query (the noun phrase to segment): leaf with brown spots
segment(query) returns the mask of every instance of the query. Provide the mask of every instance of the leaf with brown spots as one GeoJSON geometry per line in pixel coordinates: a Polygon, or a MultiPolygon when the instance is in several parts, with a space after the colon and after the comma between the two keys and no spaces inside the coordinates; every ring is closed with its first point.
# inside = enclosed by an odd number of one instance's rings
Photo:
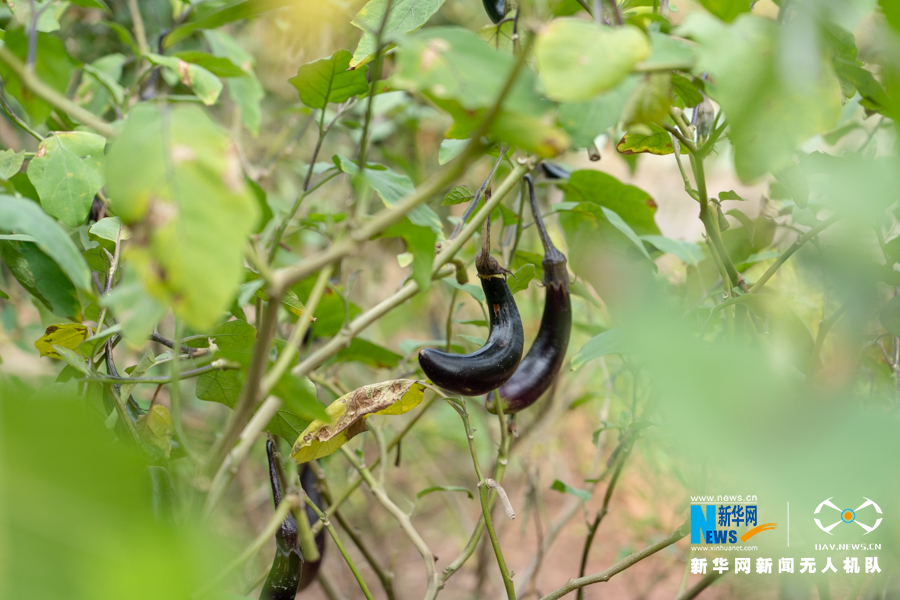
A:
{"type": "Polygon", "coordinates": [[[45,334],[35,341],[35,346],[40,352],[41,356],[56,358],[61,358],[60,354],[55,350],[54,346],[58,346],[77,351],[80,343],[87,339],[88,335],[88,328],[80,323],[61,323],[52,325],[46,328],[45,334]]]}
{"type": "Polygon", "coordinates": [[[409,411],[420,403],[424,395],[425,386],[420,381],[399,379],[364,386],[336,400],[326,410],[331,422],[315,420],[302,433],[293,446],[291,457],[299,464],[329,455],[358,434],[367,430],[366,419],[373,414],[390,415],[398,415],[409,411]]]}

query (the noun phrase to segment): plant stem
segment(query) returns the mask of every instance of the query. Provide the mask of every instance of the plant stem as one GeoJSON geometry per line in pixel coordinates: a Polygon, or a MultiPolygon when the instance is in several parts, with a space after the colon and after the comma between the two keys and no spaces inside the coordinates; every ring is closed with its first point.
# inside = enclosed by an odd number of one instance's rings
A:
{"type": "Polygon", "coordinates": [[[677,596],[675,600],[691,600],[697,596],[714,582],[724,575],[715,571],[712,571],[704,577],[695,585],[677,596]]]}
{"type": "Polygon", "coordinates": [[[174,375],[163,377],[127,377],[104,375],[98,375],[90,377],[86,377],[83,381],[101,382],[108,383],[129,383],[152,384],[168,384],[180,380],[196,377],[211,372],[227,370],[235,370],[240,369],[240,365],[223,359],[219,359],[208,365],[194,369],[188,370],[174,375]]]}
{"type": "Polygon", "coordinates": [[[139,62],[143,60],[143,56],[149,52],[149,46],[147,41],[145,28],[138,4],[138,0],[128,0],[128,6],[134,27],[135,38],[141,55],[139,62]]]}
{"type": "Polygon", "coordinates": [[[105,137],[114,137],[117,132],[109,123],[76,104],[38,78],[34,71],[26,68],[20,60],[5,46],[0,46],[0,61],[6,64],[15,75],[20,79],[24,86],[31,90],[34,94],[55,108],[69,114],[74,120],[79,121],[92,128],[105,137]]]}
{"type": "Polygon", "coordinates": [[[754,284],[750,289],[750,293],[757,293],[769,280],[786,261],[801,247],[816,236],[822,231],[833,224],[840,218],[839,215],[834,215],[821,222],[801,236],[786,250],[779,256],[776,260],[754,284]]]}
{"type": "Polygon", "coordinates": [[[4,91],[5,85],[0,78],[0,102],[4,111],[13,122],[29,134],[39,141],[43,140],[44,136],[39,133],[32,128],[22,119],[15,113],[5,98],[2,93],[4,91]]]}
{"type": "MultiPolygon", "coordinates": [[[[509,570],[506,564],[493,523],[491,516],[491,506],[487,481],[480,467],[474,442],[474,432],[471,428],[465,400],[459,400],[451,398],[446,399],[462,418],[471,455],[478,482],[478,486],[482,509],[483,519],[491,541],[507,594],[508,600],[515,600],[516,596],[515,587],[509,570]]],[[[505,423],[501,422],[501,428],[506,427],[505,423]]],[[[502,420],[502,409],[500,409],[501,418],[502,420]]]]}
{"type": "Polygon", "coordinates": [[[389,498],[384,489],[376,480],[369,469],[360,464],[354,457],[351,451],[342,445],[341,449],[345,457],[358,472],[369,487],[373,494],[386,510],[392,514],[418,551],[422,557],[425,565],[427,586],[424,600],[433,600],[437,596],[439,589],[439,579],[435,567],[435,557],[423,539],[413,525],[408,515],[402,510],[389,498]]]}
{"type": "Polygon", "coordinates": [[[372,596],[365,582],[351,557],[350,557],[332,525],[326,516],[307,496],[306,503],[317,515],[323,525],[328,531],[359,585],[367,600],[373,600],[372,596]]]}
{"type": "Polygon", "coordinates": [[[543,600],[556,600],[576,590],[591,584],[605,582],[617,574],[629,568],[635,564],[671,545],[688,535],[690,530],[689,523],[684,523],[672,534],[659,542],[632,554],[605,570],[585,577],[571,579],[563,586],[540,599],[543,600]]]}
{"type": "MultiPolygon", "coordinates": [[[[583,577],[585,573],[591,547],[597,531],[604,518],[608,513],[611,499],[623,467],[633,445],[636,440],[636,436],[630,434],[627,439],[623,441],[617,455],[615,467],[605,493],[601,508],[597,513],[593,522],[589,527],[589,531],[585,541],[579,572],[579,577],[583,577]]],[[[578,600],[583,599],[583,588],[579,588],[577,595],[578,600]]]]}
{"type": "MultiPolygon", "coordinates": [[[[223,458],[216,472],[204,506],[204,514],[208,516],[218,504],[236,472],[238,466],[246,456],[261,431],[265,428],[281,406],[283,400],[271,395],[249,420],[240,435],[240,443],[223,458]]],[[[332,269],[330,265],[321,271],[306,304],[306,309],[296,323],[289,340],[272,369],[264,376],[258,385],[258,397],[266,398],[290,366],[296,356],[299,346],[315,311],[322,297],[332,269]]],[[[237,427],[236,422],[230,420],[226,425],[226,432],[232,431],[228,427],[237,427]]],[[[274,306],[271,298],[266,310],[274,306]]],[[[255,397],[251,404],[251,414],[255,401],[255,397]]],[[[263,340],[257,340],[257,344],[261,344],[263,340]]],[[[274,302],[276,312],[278,303],[274,302]]]]}

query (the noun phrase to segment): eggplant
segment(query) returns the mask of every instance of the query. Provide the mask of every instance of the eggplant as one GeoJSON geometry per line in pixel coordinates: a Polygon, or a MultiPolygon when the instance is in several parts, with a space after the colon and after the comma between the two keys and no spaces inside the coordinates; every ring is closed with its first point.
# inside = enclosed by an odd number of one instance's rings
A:
{"type": "Polygon", "coordinates": [[[469,396],[481,395],[496,389],[512,377],[522,357],[524,346],[524,335],[520,315],[506,280],[506,272],[490,254],[490,241],[489,237],[490,217],[487,218],[482,235],[482,249],[476,260],[476,266],[487,303],[490,323],[489,337],[483,347],[473,353],[464,355],[453,354],[426,347],[420,351],[418,357],[421,368],[429,379],[436,385],[452,393],[469,396]]]}
{"type": "MultiPolygon", "coordinates": [[[[553,244],[546,231],[536,203],[533,180],[529,174],[524,178],[528,186],[532,212],[545,252],[542,263],[544,271],[543,280],[545,287],[545,305],[537,337],[513,376],[500,387],[497,392],[503,405],[503,413],[515,413],[533,404],[550,386],[559,372],[567,350],[570,335],[572,318],[566,257],[553,244]]],[[[489,412],[496,414],[497,410],[494,394],[487,394],[486,405],[489,412]]]]}

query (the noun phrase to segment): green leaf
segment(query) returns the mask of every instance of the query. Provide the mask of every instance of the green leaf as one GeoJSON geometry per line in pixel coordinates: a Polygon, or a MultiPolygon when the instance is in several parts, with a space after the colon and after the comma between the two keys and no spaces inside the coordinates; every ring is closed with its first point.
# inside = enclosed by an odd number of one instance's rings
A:
{"type": "Polygon", "coordinates": [[[618,123],[629,96],[641,77],[637,76],[629,76],[621,83],[611,90],[587,102],[573,103],[564,103],[560,105],[559,116],[560,123],[572,139],[574,145],[578,147],[589,147],[597,136],[602,134],[618,123]]]}
{"type": "Polygon", "coordinates": [[[38,0],[32,3],[31,0],[25,2],[15,2],[7,3],[10,10],[22,26],[28,29],[31,27],[35,12],[39,13],[36,25],[37,31],[48,33],[56,31],[60,29],[57,12],[52,5],[57,4],[55,0],[38,0]],[[32,12],[32,5],[36,9],[32,12]]]}
{"type": "Polygon", "coordinates": [[[628,239],[632,241],[635,245],[648,260],[653,262],[642,241],[630,226],[615,212],[605,207],[600,207],[610,223],[625,235],[628,239]]]}
{"type": "Polygon", "coordinates": [[[720,201],[727,201],[731,200],[736,201],[746,201],[746,199],[742,197],[732,190],[728,190],[719,193],[718,197],[720,201]]]}
{"type": "MultiPolygon", "coordinates": [[[[36,37],[37,41],[36,61],[34,67],[35,74],[42,82],[61,94],[65,94],[74,66],[61,39],[46,33],[38,33],[36,37]]],[[[4,62],[0,62],[0,74],[6,83],[6,90],[17,99],[35,124],[44,122],[53,108],[48,103],[23,86],[21,81],[4,62]]],[[[24,63],[27,55],[28,41],[24,29],[13,29],[5,31],[4,44],[7,49],[24,63]]]]}
{"type": "Polygon", "coordinates": [[[573,371],[578,369],[589,361],[611,354],[624,354],[630,352],[625,333],[621,328],[615,328],[606,331],[596,336],[587,342],[576,355],[572,357],[571,368],[573,371]]]}
{"type": "Polygon", "coordinates": [[[634,186],[623,183],[611,175],[593,170],[580,170],[572,173],[569,180],[563,187],[567,201],[576,202],[587,202],[610,209],[623,218],[640,235],[656,235],[660,233],[654,219],[656,204],[648,193],[634,186]]]}
{"type": "Polygon", "coordinates": [[[508,277],[507,280],[509,286],[510,292],[514,294],[527,288],[532,279],[534,279],[535,273],[535,267],[531,264],[525,264],[508,277]]]}
{"type": "Polygon", "coordinates": [[[88,366],[84,357],[74,350],[57,344],[53,349],[61,359],[74,369],[87,376],[91,376],[93,374],[88,366]]]}
{"type": "Polygon", "coordinates": [[[661,236],[651,235],[643,235],[641,239],[648,242],[661,251],[675,255],[685,263],[696,267],[700,262],[704,260],[705,256],[701,248],[698,244],[691,242],[680,241],[661,236]]]}
{"type": "Polygon", "coordinates": [[[900,336],[900,296],[895,296],[879,311],[879,319],[883,327],[890,333],[896,336],[900,336]]]}
{"type": "MultiPolygon", "coordinates": [[[[652,124],[648,126],[650,132],[627,132],[615,147],[620,154],[630,155],[641,153],[646,153],[660,155],[672,154],[674,151],[671,136],[664,128],[658,125],[652,124]]],[[[688,150],[682,146],[680,154],[687,154],[688,150]]]]}
{"type": "Polygon", "coordinates": [[[381,39],[382,43],[393,42],[399,37],[421,28],[444,4],[444,0],[369,0],[350,22],[363,31],[363,35],[353,55],[352,63],[354,67],[369,61],[376,50],[377,39],[375,33],[383,28],[381,39]],[[385,22],[385,13],[390,4],[390,11],[385,22]]]}
{"type": "Polygon", "coordinates": [[[73,242],[57,223],[43,212],[37,204],[31,201],[0,194],[0,231],[25,233],[34,237],[38,247],[54,261],[73,284],[82,290],[92,292],[90,270],[73,242]]]}
{"type": "MultiPolygon", "coordinates": [[[[412,181],[408,176],[397,173],[381,165],[375,164],[369,164],[362,172],[363,178],[376,192],[387,207],[392,208],[401,201],[415,192],[415,187],[412,181]]],[[[407,217],[413,224],[423,227],[428,227],[443,239],[443,227],[439,216],[427,205],[421,204],[407,213],[407,217]]],[[[359,172],[357,164],[339,155],[337,155],[337,164],[342,171],[355,177],[359,172]]]]}
{"type": "MultiPolygon", "coordinates": [[[[252,325],[240,320],[232,320],[217,325],[210,330],[208,336],[218,349],[217,353],[227,358],[244,364],[249,362],[256,337],[256,330],[252,325]]],[[[202,374],[198,379],[196,393],[197,397],[202,400],[218,402],[232,408],[238,397],[243,381],[243,372],[238,370],[226,370],[202,374]]]]}
{"type": "Polygon", "coordinates": [[[35,156],[29,163],[27,173],[39,196],[45,212],[72,227],[77,227],[87,218],[95,195],[104,185],[104,149],[106,141],[101,135],[80,131],[54,133],[41,141],[35,156]]]}
{"type": "Polygon", "coordinates": [[[686,42],[657,31],[651,31],[649,35],[652,47],[649,57],[638,66],[643,70],[650,70],[661,71],[671,69],[677,69],[685,71],[690,71],[696,60],[692,46],[686,42]]]}
{"type": "Polygon", "coordinates": [[[732,22],[740,13],[750,12],[751,8],[750,4],[750,0],[699,0],[700,3],[711,13],[726,22],[732,22]]]}
{"type": "Polygon", "coordinates": [[[693,82],[680,75],[673,73],[671,77],[671,83],[672,89],[681,100],[687,108],[692,108],[703,101],[703,96],[701,92],[693,82]]]}
{"type": "Polygon", "coordinates": [[[462,284],[458,283],[455,278],[449,277],[442,280],[443,281],[452,287],[465,292],[472,296],[477,301],[483,304],[486,300],[483,289],[479,286],[470,283],[462,284]]]}
{"type": "Polygon", "coordinates": [[[698,70],[711,72],[712,83],[707,84],[707,93],[722,106],[729,123],[729,136],[734,146],[735,167],[742,181],[754,181],[768,171],[779,171],[790,163],[796,147],[815,135],[832,129],[839,121],[841,110],[841,94],[839,82],[818,43],[798,43],[797,35],[809,35],[803,32],[816,30],[816,24],[808,22],[813,17],[803,11],[782,28],[771,20],[751,15],[740,15],[730,26],[704,13],[691,13],[679,29],[679,34],[697,40],[698,70]]]}
{"type": "Polygon", "coordinates": [[[293,4],[293,0],[233,0],[217,8],[201,12],[196,18],[177,26],[165,35],[163,42],[165,48],[171,47],[198,30],[215,29],[232,22],[251,19],[267,11],[293,4]]]}
{"type": "MultiPolygon", "coordinates": [[[[471,31],[447,27],[436,27],[422,30],[401,41],[397,53],[396,69],[391,80],[395,88],[418,92],[454,118],[454,126],[445,134],[451,138],[468,138],[476,133],[503,90],[515,63],[515,59],[496,50],[471,31]]],[[[522,68],[519,72],[491,126],[489,136],[492,140],[506,142],[546,157],[557,155],[569,146],[568,136],[552,124],[553,103],[535,92],[536,76],[529,68],[522,68]]]]}
{"type": "Polygon", "coordinates": [[[237,151],[227,134],[214,124],[203,110],[195,106],[178,105],[166,108],[164,117],[158,107],[141,104],[132,109],[121,133],[112,144],[107,157],[107,188],[113,210],[126,224],[141,228],[144,233],[139,244],[132,243],[129,249],[130,266],[139,273],[146,290],[160,303],[169,306],[194,329],[205,330],[213,326],[231,304],[243,279],[243,249],[246,238],[256,227],[259,211],[256,199],[246,184],[237,151]]]}
{"type": "Polygon", "coordinates": [[[393,368],[397,366],[402,358],[402,356],[380,345],[358,338],[354,338],[347,347],[342,349],[335,357],[336,362],[360,362],[375,368],[393,368]]]}
{"type": "Polygon", "coordinates": [[[412,270],[413,279],[418,283],[420,293],[429,289],[432,278],[432,267],[435,251],[435,245],[437,237],[433,229],[414,224],[407,218],[384,231],[385,236],[401,237],[406,243],[407,251],[413,255],[412,270]]]}
{"type": "Polygon", "coordinates": [[[259,133],[261,122],[261,102],[265,95],[263,87],[256,75],[253,68],[255,61],[253,56],[244,49],[236,39],[222,31],[205,31],[204,34],[215,56],[226,58],[239,67],[247,74],[243,77],[230,78],[226,80],[226,87],[231,98],[239,107],[244,126],[256,137],[259,133]]]}
{"type": "Polygon", "coordinates": [[[103,10],[108,13],[112,12],[103,0],[68,0],[73,4],[86,8],[97,8],[103,10]]]}
{"type": "Polygon", "coordinates": [[[653,73],[646,76],[638,82],[628,99],[622,113],[621,119],[624,127],[637,123],[650,125],[662,123],[667,118],[671,104],[671,77],[666,73],[653,73]]]}
{"type": "Polygon", "coordinates": [[[223,88],[223,83],[216,75],[200,65],[187,62],[174,56],[165,56],[149,52],[145,57],[152,63],[169,69],[178,76],[182,84],[189,86],[205,105],[214,105],[223,88]]]}
{"type": "MultiPolygon", "coordinates": [[[[156,363],[157,358],[152,349],[148,349],[142,356],[137,365],[126,369],[130,377],[136,378],[144,376],[156,363]]],[[[123,399],[127,399],[131,395],[137,384],[129,382],[121,384],[120,395],[123,399]]]]}
{"type": "Polygon", "coordinates": [[[102,115],[110,105],[118,107],[123,106],[125,99],[125,89],[119,84],[126,58],[123,54],[115,53],[100,58],[93,63],[83,65],[82,68],[89,77],[83,77],[81,82],[75,93],[75,99],[79,104],[95,114],[102,115]]]}
{"type": "Polygon", "coordinates": [[[296,439],[309,425],[311,421],[288,411],[283,410],[279,410],[267,426],[268,431],[285,439],[289,440],[296,439]]]}
{"type": "Polygon", "coordinates": [[[123,336],[134,345],[144,345],[158,323],[168,311],[168,307],[146,293],[134,269],[126,269],[124,274],[117,285],[113,287],[109,294],[102,296],[98,302],[101,306],[109,308],[122,325],[123,336]]]}
{"type": "Polygon", "coordinates": [[[326,410],[329,420],[317,420],[312,422],[296,441],[292,449],[291,456],[298,464],[326,456],[334,452],[353,437],[367,429],[365,422],[371,414],[396,415],[402,414],[416,407],[421,401],[424,395],[425,386],[419,381],[400,379],[364,386],[334,401],[326,410]]]}
{"type": "Polygon", "coordinates": [[[629,25],[615,28],[601,27],[589,21],[573,19],[555,19],[538,34],[535,49],[535,55],[541,83],[548,96],[553,99],[566,102],[581,102],[614,88],[630,74],[633,66],[650,55],[650,45],[646,36],[639,28],[629,25]]]}
{"type": "Polygon", "coordinates": [[[438,160],[439,164],[443,165],[449,162],[458,156],[465,148],[470,141],[469,139],[443,139],[440,144],[438,160]]]}
{"type": "Polygon", "coordinates": [[[7,180],[18,172],[24,162],[25,156],[25,150],[17,152],[10,149],[0,151],[0,178],[7,180]]]}
{"type": "Polygon", "coordinates": [[[416,496],[417,500],[429,494],[436,492],[462,492],[467,494],[470,499],[474,499],[474,495],[468,488],[460,486],[447,485],[445,486],[435,486],[429,487],[417,493],[416,496]]]}
{"type": "Polygon", "coordinates": [[[129,47],[135,57],[140,57],[140,50],[136,42],[129,29],[122,25],[113,21],[101,21],[97,24],[110,28],[117,35],[121,43],[129,47]]]}
{"type": "Polygon", "coordinates": [[[329,103],[341,103],[353,96],[364,94],[368,91],[367,66],[353,70],[349,70],[351,54],[348,50],[338,50],[329,58],[324,58],[304,65],[299,68],[297,75],[288,80],[298,90],[301,101],[309,107],[322,109],[329,103]]]}
{"type": "Polygon", "coordinates": [[[121,332],[123,328],[121,324],[116,324],[111,327],[103,328],[99,334],[93,335],[85,339],[79,343],[77,349],[84,357],[93,357],[99,347],[111,337],[121,332]]]}
{"type": "Polygon", "coordinates": [[[591,494],[589,491],[572,487],[557,478],[550,487],[550,489],[575,496],[577,498],[583,502],[588,502],[591,498],[591,494]]]}
{"type": "Polygon", "coordinates": [[[6,241],[0,241],[0,256],[18,282],[33,296],[44,304],[50,311],[59,316],[75,319],[79,318],[81,309],[76,288],[55,262],[37,247],[35,243],[6,241]]]}
{"type": "Polygon", "coordinates": [[[297,377],[288,370],[271,392],[282,400],[282,411],[298,416],[310,422],[316,419],[328,419],[324,406],[318,402],[316,385],[308,377],[297,377]]]}
{"type": "Polygon", "coordinates": [[[446,206],[454,205],[470,201],[474,198],[475,193],[476,192],[469,187],[464,185],[462,186],[455,186],[446,194],[442,200],[441,205],[446,206]]]}
{"type": "Polygon", "coordinates": [[[205,69],[218,77],[226,78],[241,77],[247,75],[243,69],[225,57],[214,56],[204,52],[196,51],[184,51],[173,54],[173,56],[185,62],[195,64],[205,69]]]}

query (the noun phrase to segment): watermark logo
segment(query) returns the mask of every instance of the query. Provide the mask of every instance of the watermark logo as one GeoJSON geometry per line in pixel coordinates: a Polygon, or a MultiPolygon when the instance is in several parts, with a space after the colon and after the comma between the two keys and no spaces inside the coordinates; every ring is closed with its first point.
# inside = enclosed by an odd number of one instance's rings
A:
{"type": "Polygon", "coordinates": [[[758,523],[758,508],[757,504],[742,503],[714,504],[692,503],[691,508],[691,544],[736,544],[740,542],[745,542],[757,534],[776,528],[776,523],[758,523]]]}
{"type": "Polygon", "coordinates": [[[826,527],[818,517],[814,518],[816,525],[822,530],[830,535],[834,535],[832,532],[838,525],[845,524],[855,523],[865,530],[865,536],[875,530],[882,523],[882,517],[879,516],[872,526],[867,525],[858,519],[857,513],[870,506],[874,508],[875,513],[879,515],[883,514],[881,509],[875,502],[868,498],[864,497],[865,502],[855,509],[846,508],[842,509],[831,502],[832,496],[819,504],[813,514],[819,515],[825,507],[833,509],[841,514],[839,519],[826,527]]]}

